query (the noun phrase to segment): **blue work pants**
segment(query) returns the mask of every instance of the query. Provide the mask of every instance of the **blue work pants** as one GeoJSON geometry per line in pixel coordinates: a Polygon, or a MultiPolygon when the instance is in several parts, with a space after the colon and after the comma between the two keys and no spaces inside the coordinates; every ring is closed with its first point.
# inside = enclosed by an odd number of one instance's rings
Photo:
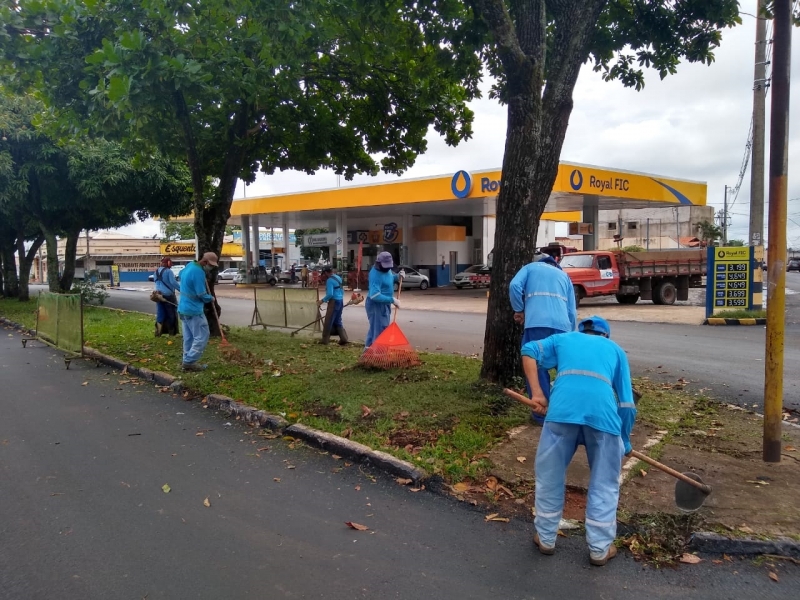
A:
{"type": "Polygon", "coordinates": [[[370,347],[376,338],[389,326],[391,319],[391,304],[374,302],[370,298],[366,298],[365,307],[369,322],[369,327],[365,342],[365,348],[370,347]]]}
{"type": "Polygon", "coordinates": [[[180,314],[180,318],[183,323],[183,364],[191,364],[197,362],[201,357],[208,343],[210,334],[208,323],[204,314],[188,316],[180,314]]]}
{"type": "MultiPolygon", "coordinates": [[[[523,333],[522,346],[532,341],[538,341],[543,340],[553,335],[565,332],[553,328],[545,327],[534,327],[532,328],[526,328],[523,333]]],[[[550,377],[548,369],[542,368],[538,368],[538,375],[539,383],[546,399],[549,401],[551,388],[550,377]]],[[[545,418],[532,412],[531,415],[533,420],[541,424],[545,418]]],[[[529,398],[531,394],[531,388],[529,383],[526,378],[526,385],[529,398]]]]}
{"type": "Polygon", "coordinates": [[[342,300],[333,300],[333,312],[329,324],[330,332],[335,332],[339,327],[343,327],[342,314],[344,305],[342,300]]]}
{"type": "Polygon", "coordinates": [[[557,423],[545,421],[537,450],[535,465],[535,528],[543,545],[551,546],[555,544],[564,503],[566,470],[578,446],[585,445],[590,469],[590,476],[585,519],[586,537],[592,558],[602,558],[616,537],[616,516],[620,490],[619,481],[624,450],[624,445],[620,436],[603,432],[584,425],[557,423]]]}

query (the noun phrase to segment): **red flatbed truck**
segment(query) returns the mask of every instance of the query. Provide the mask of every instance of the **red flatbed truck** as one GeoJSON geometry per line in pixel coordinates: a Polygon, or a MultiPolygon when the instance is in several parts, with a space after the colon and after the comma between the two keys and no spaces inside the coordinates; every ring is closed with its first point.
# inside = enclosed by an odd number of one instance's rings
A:
{"type": "Polygon", "coordinates": [[[707,272],[707,248],[691,248],[636,252],[617,250],[586,251],[567,254],[562,258],[560,265],[570,278],[575,289],[576,303],[585,298],[614,295],[620,304],[635,304],[639,299],[650,300],[657,305],[673,305],[676,300],[687,301],[689,288],[705,287],[703,278],[707,272]]]}

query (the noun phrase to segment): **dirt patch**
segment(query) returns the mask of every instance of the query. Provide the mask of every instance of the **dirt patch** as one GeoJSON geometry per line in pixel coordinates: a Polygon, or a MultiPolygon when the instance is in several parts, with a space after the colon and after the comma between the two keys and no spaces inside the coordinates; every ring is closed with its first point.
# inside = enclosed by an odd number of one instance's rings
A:
{"type": "Polygon", "coordinates": [[[320,402],[315,402],[304,409],[304,414],[311,416],[324,418],[332,422],[341,422],[341,414],[340,414],[342,407],[337,405],[325,405],[320,402]]]}
{"type": "Polygon", "coordinates": [[[435,431],[403,430],[399,430],[389,434],[389,439],[390,445],[403,448],[419,449],[429,444],[433,445],[441,435],[435,431]]]}
{"type": "MultiPolygon", "coordinates": [[[[784,425],[782,463],[763,463],[761,453],[762,420],[758,416],[721,405],[699,403],[696,408],[685,416],[677,433],[663,448],[659,460],[681,472],[695,472],[713,489],[697,515],[706,527],[741,536],[763,535],[767,536],[786,535],[800,539],[800,460],[800,429],[784,425]]],[[[674,504],[675,479],[653,468],[647,468],[645,476],[635,475],[622,487],[620,506],[630,514],[660,512],[674,515],[680,512],[674,504]]]]}

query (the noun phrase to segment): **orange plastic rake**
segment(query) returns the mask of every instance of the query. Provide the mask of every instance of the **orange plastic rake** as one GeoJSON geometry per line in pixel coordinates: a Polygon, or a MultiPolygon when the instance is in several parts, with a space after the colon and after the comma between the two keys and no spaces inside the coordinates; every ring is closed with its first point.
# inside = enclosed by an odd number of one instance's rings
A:
{"type": "MultiPolygon", "coordinates": [[[[416,366],[421,364],[417,353],[410,344],[408,340],[396,323],[398,309],[395,308],[393,321],[373,342],[371,346],[365,350],[359,359],[359,364],[363,366],[380,369],[405,368],[416,366]]],[[[398,299],[403,285],[401,280],[398,292],[398,299]]]]}

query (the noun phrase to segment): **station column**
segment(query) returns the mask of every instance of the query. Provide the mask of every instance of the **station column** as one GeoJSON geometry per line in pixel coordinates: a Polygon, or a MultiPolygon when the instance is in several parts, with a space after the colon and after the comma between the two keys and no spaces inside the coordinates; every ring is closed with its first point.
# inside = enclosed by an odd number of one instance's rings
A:
{"type": "Polygon", "coordinates": [[[592,195],[590,196],[585,196],[583,206],[583,222],[592,224],[592,233],[588,235],[583,235],[583,250],[598,250],[599,228],[599,201],[598,196],[592,195]]]}
{"type": "Polygon", "coordinates": [[[411,250],[413,239],[413,218],[411,214],[404,214],[401,227],[402,231],[401,263],[406,265],[413,266],[413,259],[411,250]]]}
{"type": "Polygon", "coordinates": [[[245,279],[246,283],[251,283],[250,278],[250,272],[252,264],[250,249],[250,219],[249,215],[242,215],[241,217],[242,235],[241,242],[242,240],[244,265],[246,274],[245,279]]]}
{"type": "Polygon", "coordinates": [[[345,211],[338,211],[336,219],[336,236],[335,253],[332,262],[340,271],[343,267],[343,262],[345,259],[347,239],[347,216],[345,211]]]}
{"type": "Polygon", "coordinates": [[[253,267],[258,267],[260,264],[260,248],[259,215],[251,215],[250,219],[252,227],[251,234],[251,258],[253,267]]]}

